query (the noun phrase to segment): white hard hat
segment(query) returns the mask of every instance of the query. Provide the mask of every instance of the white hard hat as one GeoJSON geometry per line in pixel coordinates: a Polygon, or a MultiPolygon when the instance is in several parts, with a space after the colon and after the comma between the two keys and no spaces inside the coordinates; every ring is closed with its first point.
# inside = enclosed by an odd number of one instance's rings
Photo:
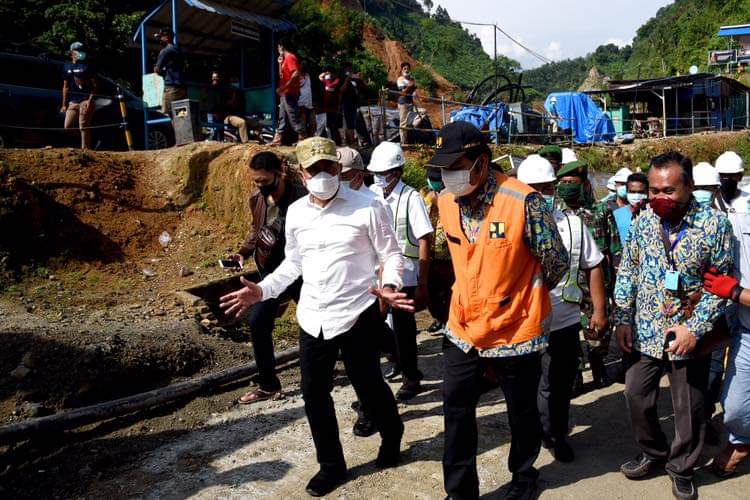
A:
{"type": "Polygon", "coordinates": [[[613,176],[609,178],[606,185],[606,188],[611,191],[615,191],[616,190],[615,177],[613,176]]]}
{"type": "Polygon", "coordinates": [[[576,161],[578,160],[576,155],[574,151],[572,149],[568,148],[562,148],[562,159],[561,164],[564,165],[571,162],[576,161]]]}
{"type": "Polygon", "coordinates": [[[384,172],[401,167],[405,164],[405,159],[403,151],[399,144],[387,141],[383,141],[373,150],[367,170],[371,172],[378,173],[384,172]]]}
{"type": "Polygon", "coordinates": [[[715,162],[715,166],[719,174],[735,174],[744,172],[744,163],[741,157],[736,153],[732,151],[727,151],[719,156],[715,162]]]}
{"type": "Polygon", "coordinates": [[[625,167],[618,170],[614,176],[614,179],[613,177],[615,183],[627,183],[627,180],[629,176],[633,173],[630,169],[625,167]]]}
{"type": "Polygon", "coordinates": [[[717,186],[721,185],[719,174],[716,168],[715,168],[709,163],[705,162],[701,162],[694,166],[692,171],[694,184],[696,186],[717,186]]]}
{"type": "Polygon", "coordinates": [[[351,147],[346,146],[337,148],[337,155],[339,159],[339,163],[341,164],[341,172],[344,173],[353,170],[365,171],[365,169],[363,161],[359,152],[351,147]]]}
{"type": "Polygon", "coordinates": [[[522,161],[517,170],[517,179],[526,184],[539,184],[557,181],[552,164],[546,159],[536,154],[532,154],[522,161]]]}

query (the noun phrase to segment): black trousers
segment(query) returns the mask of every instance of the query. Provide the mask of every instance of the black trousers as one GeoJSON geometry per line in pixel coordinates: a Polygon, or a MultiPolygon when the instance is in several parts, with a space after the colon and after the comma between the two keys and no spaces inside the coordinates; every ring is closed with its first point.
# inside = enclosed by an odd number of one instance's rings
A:
{"type": "MultiPolygon", "coordinates": [[[[393,325],[393,331],[395,338],[396,356],[397,362],[405,378],[412,381],[416,381],[421,380],[423,376],[418,367],[417,344],[417,329],[416,325],[415,314],[405,311],[397,309],[392,309],[393,325]]],[[[409,298],[413,299],[415,293],[416,287],[404,287],[401,291],[407,294],[409,298]]]]}
{"type": "Polygon", "coordinates": [[[573,325],[550,333],[548,349],[542,355],[541,364],[542,370],[537,399],[543,434],[546,439],[553,441],[564,440],[568,433],[569,410],[573,386],[578,368],[580,323],[573,325]]]}
{"type": "Polygon", "coordinates": [[[480,383],[487,363],[492,366],[505,396],[512,437],[508,465],[514,480],[534,480],[539,474],[533,466],[541,448],[541,429],[537,404],[537,394],[541,371],[541,354],[536,353],[504,358],[480,358],[475,349],[465,353],[446,338],[443,343],[444,380],[443,385],[443,406],[445,427],[443,464],[444,484],[447,495],[457,500],[478,498],[479,490],[476,462],[478,435],[476,409],[480,395],[480,383]]]}
{"type": "Polygon", "coordinates": [[[707,420],[711,419],[716,409],[716,405],[719,401],[721,397],[724,372],[724,365],[725,349],[717,349],[711,352],[710,359],[710,367],[708,383],[708,388],[706,394],[706,399],[705,403],[706,415],[707,420]]]}
{"type": "Polygon", "coordinates": [[[689,479],[693,477],[694,468],[703,447],[706,422],[704,403],[704,397],[707,387],[711,356],[703,356],[695,359],[680,361],[673,361],[653,358],[633,351],[628,357],[629,367],[626,374],[625,387],[625,395],[636,440],[643,453],[653,459],[667,459],[666,469],[670,475],[689,479]],[[657,412],[657,402],[660,380],[664,373],[668,375],[674,412],[675,437],[670,447],[659,423],[657,412]]]}
{"type": "Polygon", "coordinates": [[[279,306],[279,299],[268,299],[253,306],[250,311],[248,319],[254,356],[258,369],[257,381],[260,389],[271,392],[281,390],[281,384],[276,373],[276,364],[273,341],[273,332],[277,313],[279,306]]]}
{"type": "Polygon", "coordinates": [[[357,322],[350,330],[326,341],[320,332],[316,338],[300,329],[300,359],[302,390],[306,413],[316,450],[317,460],[322,469],[337,472],[345,469],[346,465],[340,440],[334,404],[330,394],[333,388],[334,367],[340,351],[346,371],[359,400],[367,407],[384,441],[400,438],[403,428],[393,394],[383,378],[379,366],[379,340],[381,319],[378,305],[376,302],[361,314],[357,322]]]}

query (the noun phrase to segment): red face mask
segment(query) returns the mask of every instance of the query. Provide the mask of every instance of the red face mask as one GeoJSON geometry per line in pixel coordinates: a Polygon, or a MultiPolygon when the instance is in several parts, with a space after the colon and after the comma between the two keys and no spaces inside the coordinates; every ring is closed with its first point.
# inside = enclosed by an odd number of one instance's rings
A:
{"type": "Polygon", "coordinates": [[[663,220],[667,222],[676,222],[682,219],[686,211],[687,206],[676,201],[671,198],[664,197],[661,197],[650,200],[650,205],[653,211],[663,220]]]}

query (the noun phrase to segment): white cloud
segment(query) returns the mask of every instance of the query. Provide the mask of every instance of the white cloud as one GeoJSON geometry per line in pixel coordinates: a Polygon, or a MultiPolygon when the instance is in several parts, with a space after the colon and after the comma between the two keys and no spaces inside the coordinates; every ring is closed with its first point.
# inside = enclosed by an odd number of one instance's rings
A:
{"type": "Polygon", "coordinates": [[[613,37],[611,37],[606,40],[605,45],[608,44],[613,44],[621,48],[626,46],[630,44],[630,41],[626,41],[621,38],[613,37]]]}
{"type": "Polygon", "coordinates": [[[563,53],[561,43],[557,41],[553,41],[544,49],[543,54],[549,59],[556,61],[563,59],[563,53]]]}

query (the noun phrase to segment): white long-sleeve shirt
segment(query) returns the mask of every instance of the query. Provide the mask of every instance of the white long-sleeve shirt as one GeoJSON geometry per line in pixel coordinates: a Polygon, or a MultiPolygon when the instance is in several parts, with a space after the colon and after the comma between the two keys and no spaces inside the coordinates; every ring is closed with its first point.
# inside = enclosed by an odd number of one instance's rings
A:
{"type": "Polygon", "coordinates": [[[334,199],[322,208],[313,203],[309,195],[301,198],[289,206],[286,219],[286,236],[285,259],[275,271],[259,283],[263,299],[276,298],[301,275],[303,280],[300,298],[297,308],[297,320],[303,330],[316,337],[322,332],[325,339],[330,339],[351,329],[363,311],[373,304],[375,298],[368,289],[377,285],[372,263],[377,260],[383,267],[383,283],[401,287],[404,262],[386,207],[371,197],[352,190],[342,185],[334,199]]]}

